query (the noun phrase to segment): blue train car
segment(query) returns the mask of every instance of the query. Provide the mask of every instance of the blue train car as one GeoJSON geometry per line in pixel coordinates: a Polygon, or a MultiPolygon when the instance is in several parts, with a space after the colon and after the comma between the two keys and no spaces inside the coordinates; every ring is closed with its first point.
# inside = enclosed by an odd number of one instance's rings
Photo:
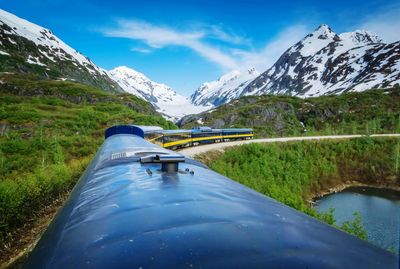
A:
{"type": "Polygon", "coordinates": [[[144,130],[134,127],[112,127],[107,132],[106,140],[72,192],[68,200],[52,222],[28,258],[24,267],[33,269],[42,268],[143,268],[297,268],[317,269],[328,268],[365,268],[386,269],[397,268],[397,259],[395,255],[323,223],[212,171],[202,164],[144,140],[144,130]]]}
{"type": "Polygon", "coordinates": [[[192,129],[191,137],[192,139],[192,144],[195,146],[201,144],[203,144],[218,143],[222,141],[222,130],[220,129],[213,129],[209,127],[198,127],[192,129]]]}
{"type": "Polygon", "coordinates": [[[222,131],[223,141],[227,141],[239,139],[249,139],[253,138],[254,134],[253,135],[253,130],[249,128],[232,128],[228,129],[222,129],[222,131]]]}
{"type": "Polygon", "coordinates": [[[192,146],[192,131],[190,130],[167,130],[163,132],[162,147],[166,148],[175,149],[183,147],[192,146]]]}

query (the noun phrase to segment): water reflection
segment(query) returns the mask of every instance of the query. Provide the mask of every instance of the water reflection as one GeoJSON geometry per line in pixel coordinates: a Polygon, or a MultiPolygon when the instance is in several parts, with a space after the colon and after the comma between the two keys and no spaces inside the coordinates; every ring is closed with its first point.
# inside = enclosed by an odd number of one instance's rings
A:
{"type": "Polygon", "coordinates": [[[323,212],[327,212],[331,208],[335,208],[335,218],[338,225],[347,220],[353,219],[353,214],[356,210],[360,213],[363,224],[367,232],[369,242],[386,249],[390,248],[396,250],[397,254],[399,250],[399,245],[400,205],[400,192],[386,189],[381,189],[365,187],[351,187],[341,192],[325,196],[318,200],[315,206],[318,211],[323,212]]]}

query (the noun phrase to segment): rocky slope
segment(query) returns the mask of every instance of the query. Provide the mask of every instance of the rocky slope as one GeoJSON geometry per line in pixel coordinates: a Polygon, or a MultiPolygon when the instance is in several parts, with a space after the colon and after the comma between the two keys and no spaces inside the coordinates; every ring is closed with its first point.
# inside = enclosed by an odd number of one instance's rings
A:
{"type": "Polygon", "coordinates": [[[197,125],[204,125],[216,128],[245,127],[253,127],[258,137],[300,135],[305,134],[338,134],[389,133],[400,132],[400,86],[396,88],[371,90],[362,92],[345,93],[340,95],[323,96],[303,99],[298,97],[269,95],[257,96],[244,96],[211,110],[195,115],[189,115],[182,118],[177,124],[182,128],[190,128],[197,125]]]}
{"type": "Polygon", "coordinates": [[[214,105],[226,103],[240,96],[271,94],[278,95],[288,95],[304,97],[338,94],[349,91],[362,91],[373,88],[387,88],[400,84],[400,41],[388,44],[384,43],[376,34],[362,30],[347,33],[337,34],[327,25],[321,25],[313,32],[309,34],[296,44],[285,51],[273,66],[252,80],[242,80],[231,87],[225,87],[223,82],[218,82],[226,77],[233,77],[231,72],[217,81],[204,84],[192,95],[192,103],[199,104],[208,102],[214,105]]]}
{"type": "Polygon", "coordinates": [[[203,83],[189,99],[180,95],[170,87],[150,80],[144,75],[126,67],[118,67],[108,72],[97,66],[89,59],[66,44],[49,30],[20,18],[0,9],[0,73],[20,73],[37,75],[43,79],[51,79],[75,81],[111,92],[120,92],[125,91],[151,103],[157,111],[169,119],[175,121],[188,114],[195,114],[229,102],[242,96],[270,94],[279,95],[290,95],[304,97],[337,94],[349,91],[362,91],[372,88],[387,88],[400,84],[400,41],[389,44],[384,43],[378,36],[370,32],[360,30],[353,32],[337,34],[327,25],[322,25],[286,51],[273,66],[261,74],[254,69],[244,71],[232,71],[215,81],[203,83]]]}
{"type": "Polygon", "coordinates": [[[0,72],[33,73],[45,78],[76,81],[112,92],[121,92],[122,90],[114,81],[110,79],[106,71],[98,67],[88,58],[66,44],[49,30],[0,9],[0,72]]]}
{"type": "Polygon", "coordinates": [[[196,105],[192,104],[187,98],[179,94],[169,86],[152,81],[143,74],[134,70],[124,66],[121,66],[109,71],[110,77],[117,82],[124,91],[135,95],[151,103],[157,111],[169,119],[175,121],[186,115],[199,113],[212,107],[208,106],[203,106],[202,104],[196,105]]]}
{"type": "Polygon", "coordinates": [[[362,91],[373,88],[388,88],[400,83],[400,41],[389,44],[384,43],[376,34],[366,31],[359,30],[354,32],[344,33],[338,35],[325,25],[321,25],[318,29],[287,50],[272,67],[262,74],[244,89],[242,95],[279,94],[286,94],[304,97],[343,93],[349,91],[362,91]]]}
{"type": "Polygon", "coordinates": [[[75,81],[111,92],[128,92],[152,104],[156,110],[169,120],[176,120],[185,115],[203,111],[209,107],[192,105],[187,98],[178,94],[168,86],[152,81],[142,74],[126,67],[118,67],[108,72],[94,64],[91,60],[66,44],[49,30],[25,20],[3,10],[0,10],[0,72],[7,73],[20,73],[37,75],[44,79],[51,79],[75,81]]]}

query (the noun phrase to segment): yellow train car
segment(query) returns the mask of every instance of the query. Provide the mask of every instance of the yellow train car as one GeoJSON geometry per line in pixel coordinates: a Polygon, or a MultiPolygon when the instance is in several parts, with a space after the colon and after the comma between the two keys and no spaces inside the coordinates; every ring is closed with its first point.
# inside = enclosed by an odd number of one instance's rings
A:
{"type": "Polygon", "coordinates": [[[234,140],[245,139],[252,139],[254,135],[252,129],[248,128],[213,129],[208,127],[201,127],[197,128],[193,128],[192,130],[157,130],[145,132],[145,137],[148,141],[159,145],[165,148],[174,149],[174,150],[180,148],[200,145],[201,144],[207,144],[216,143],[234,140]]]}

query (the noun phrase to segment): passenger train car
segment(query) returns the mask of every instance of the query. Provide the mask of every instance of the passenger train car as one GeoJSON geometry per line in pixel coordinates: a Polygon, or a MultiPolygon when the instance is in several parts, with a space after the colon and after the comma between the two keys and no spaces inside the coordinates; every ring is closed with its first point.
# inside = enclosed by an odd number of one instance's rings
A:
{"type": "Polygon", "coordinates": [[[107,129],[105,141],[73,190],[65,205],[59,212],[27,259],[24,268],[108,268],[130,269],[167,268],[294,268],[299,269],[374,268],[397,269],[397,256],[308,216],[212,171],[202,164],[177,153],[144,140],[145,131],[137,126],[115,126],[107,129]]]}
{"type": "Polygon", "coordinates": [[[156,130],[145,132],[145,136],[146,140],[159,145],[165,148],[174,149],[205,144],[224,142],[232,140],[245,139],[252,139],[254,135],[252,129],[246,128],[224,129],[214,129],[207,127],[198,127],[190,130],[156,130]]]}

